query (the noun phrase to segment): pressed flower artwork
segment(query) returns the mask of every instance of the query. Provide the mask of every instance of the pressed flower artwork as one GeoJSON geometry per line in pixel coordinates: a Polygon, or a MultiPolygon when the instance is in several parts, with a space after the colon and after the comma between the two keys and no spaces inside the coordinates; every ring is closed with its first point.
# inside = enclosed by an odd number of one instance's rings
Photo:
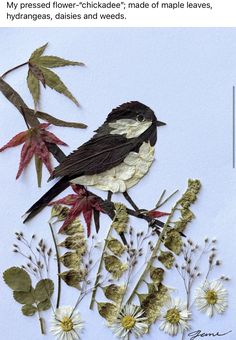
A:
{"type": "MultiPolygon", "coordinates": [[[[168,190],[161,190],[154,170],[158,142],[157,136],[161,130],[160,140],[164,137],[166,123],[162,122],[152,108],[135,99],[114,106],[107,115],[100,118],[103,122],[85,142],[75,146],[65,155],[60,147],[70,145],[57,137],[56,127],[64,132],[71,128],[79,130],[87,127],[85,123],[67,121],[40,110],[42,95],[51,88],[58,93],[58,108],[60,100],[72,101],[80,111],[79,102],[52,68],[75,66],[78,73],[83,63],[51,55],[44,55],[49,44],[45,44],[34,51],[27,61],[5,72],[0,79],[0,90],[7,101],[14,105],[20,114],[20,119],[26,126],[26,130],[17,134],[7,143],[1,140],[0,156],[4,157],[8,149],[22,145],[15,186],[20,185],[24,196],[29,193],[26,183],[31,167],[31,161],[34,157],[38,186],[42,185],[44,166],[49,173],[48,191],[38,193],[39,199],[34,203],[31,193],[39,188],[30,188],[30,204],[23,218],[22,231],[16,231],[13,246],[17,261],[3,271],[3,280],[12,293],[12,299],[23,318],[31,318],[32,323],[37,322],[40,333],[59,340],[92,340],[88,334],[92,327],[97,334],[97,340],[104,337],[98,333],[103,328],[110,339],[131,340],[137,338],[164,339],[169,338],[184,339],[195,326],[198,315],[206,318],[206,322],[227,312],[230,299],[227,286],[230,277],[218,273],[223,262],[219,259],[220,242],[210,236],[201,241],[191,236],[191,227],[199,228],[199,239],[202,233],[198,220],[201,209],[199,202],[206,205],[201,195],[203,183],[198,179],[181,177],[185,187],[177,179],[174,186],[167,184],[168,190]],[[27,66],[26,82],[32,101],[32,108],[27,106],[17,91],[8,84],[8,74],[27,66]],[[143,189],[149,183],[149,191],[143,189]],[[100,319],[99,325],[92,319],[100,319]]],[[[11,202],[12,207],[17,210],[17,204],[11,202]]],[[[165,154],[166,159],[171,155],[165,154]]]]}

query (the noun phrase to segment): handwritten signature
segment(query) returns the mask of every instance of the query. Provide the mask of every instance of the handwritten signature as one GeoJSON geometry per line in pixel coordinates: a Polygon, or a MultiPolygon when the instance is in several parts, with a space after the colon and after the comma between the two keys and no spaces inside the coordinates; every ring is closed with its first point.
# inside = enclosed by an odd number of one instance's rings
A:
{"type": "Polygon", "coordinates": [[[217,332],[213,333],[214,332],[210,333],[206,333],[201,331],[202,330],[198,330],[196,331],[195,331],[188,333],[188,335],[190,338],[190,340],[194,340],[198,338],[207,337],[222,337],[232,332],[232,330],[229,331],[224,333],[217,332]]]}

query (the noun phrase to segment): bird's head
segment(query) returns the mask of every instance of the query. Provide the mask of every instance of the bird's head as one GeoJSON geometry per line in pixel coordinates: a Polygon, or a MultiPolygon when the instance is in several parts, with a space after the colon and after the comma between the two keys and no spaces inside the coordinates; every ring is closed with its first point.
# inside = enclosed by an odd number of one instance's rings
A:
{"type": "Polygon", "coordinates": [[[113,134],[125,135],[127,139],[128,138],[132,138],[137,137],[144,133],[151,125],[156,127],[166,125],[166,123],[159,121],[156,117],[153,111],[147,106],[137,101],[133,101],[131,102],[125,103],[114,109],[111,112],[108,116],[105,123],[110,129],[110,133],[113,134]]]}

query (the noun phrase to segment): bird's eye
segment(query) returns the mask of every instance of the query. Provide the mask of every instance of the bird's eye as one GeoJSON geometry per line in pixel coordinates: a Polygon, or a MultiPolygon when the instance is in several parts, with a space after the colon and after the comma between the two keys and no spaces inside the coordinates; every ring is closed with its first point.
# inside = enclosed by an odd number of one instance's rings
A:
{"type": "Polygon", "coordinates": [[[146,121],[145,120],[145,118],[143,114],[139,114],[138,116],[137,114],[136,120],[140,122],[146,121]]]}

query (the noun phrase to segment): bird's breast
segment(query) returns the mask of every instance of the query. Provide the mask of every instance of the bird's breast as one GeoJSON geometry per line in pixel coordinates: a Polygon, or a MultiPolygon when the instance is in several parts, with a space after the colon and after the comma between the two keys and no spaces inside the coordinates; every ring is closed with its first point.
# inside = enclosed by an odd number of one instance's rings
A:
{"type": "Polygon", "coordinates": [[[117,192],[125,192],[129,188],[133,186],[139,182],[142,177],[146,174],[151,166],[154,159],[154,147],[151,146],[149,142],[144,142],[139,149],[139,152],[130,152],[125,158],[122,163],[116,166],[111,169],[98,174],[81,176],[76,178],[71,181],[72,183],[79,184],[87,186],[92,186],[101,190],[110,191],[114,193],[117,192]]]}

